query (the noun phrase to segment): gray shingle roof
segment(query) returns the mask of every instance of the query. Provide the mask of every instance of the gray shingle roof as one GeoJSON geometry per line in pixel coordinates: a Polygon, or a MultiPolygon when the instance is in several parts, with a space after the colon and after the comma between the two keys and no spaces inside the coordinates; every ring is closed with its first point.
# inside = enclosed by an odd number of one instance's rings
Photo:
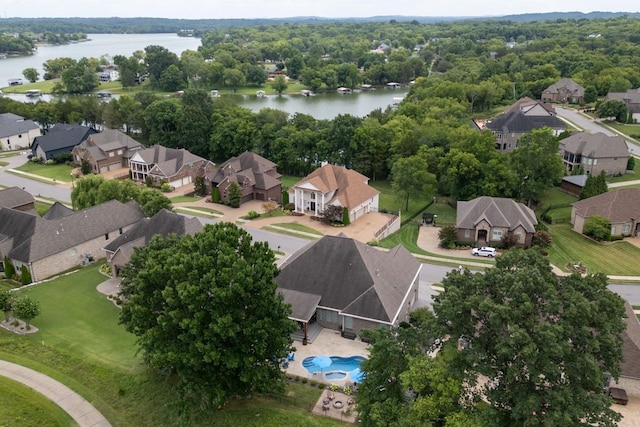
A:
{"type": "Polygon", "coordinates": [[[568,137],[560,141],[560,149],[570,153],[581,155],[585,157],[598,159],[601,158],[616,158],[621,157],[626,159],[629,155],[629,149],[624,139],[618,136],[608,136],[600,132],[593,134],[579,132],[568,137]]]}
{"type": "Polygon", "coordinates": [[[255,187],[256,189],[267,190],[281,185],[280,175],[276,170],[276,164],[255,153],[246,151],[240,155],[232,158],[221,164],[219,168],[214,173],[209,175],[211,181],[215,186],[221,183],[226,179],[240,183],[246,183],[255,187]]]}
{"type": "Polygon", "coordinates": [[[39,125],[31,120],[24,120],[24,118],[15,114],[9,113],[0,114],[0,138],[13,136],[29,132],[30,130],[39,129],[39,125]]]}
{"type": "Polygon", "coordinates": [[[420,264],[403,246],[398,246],[387,252],[371,247],[352,239],[341,236],[326,236],[307,246],[298,252],[283,265],[281,273],[275,279],[280,289],[286,289],[322,297],[319,306],[340,310],[345,314],[375,320],[381,322],[392,323],[396,321],[398,313],[414,279],[420,270],[420,264]]]}
{"type": "Polygon", "coordinates": [[[32,151],[35,155],[38,146],[46,153],[55,151],[70,150],[91,135],[98,132],[90,127],[72,124],[56,124],[43,135],[35,138],[32,147],[32,151]]]}
{"type": "Polygon", "coordinates": [[[514,109],[500,116],[494,120],[486,124],[486,128],[496,132],[513,133],[528,133],[535,129],[540,129],[544,127],[549,127],[553,129],[566,129],[566,124],[554,116],[528,116],[518,109],[514,109]]]}
{"type": "Polygon", "coordinates": [[[153,146],[136,152],[136,154],[141,156],[145,163],[155,165],[151,173],[162,175],[169,178],[175,176],[184,166],[193,164],[199,162],[206,162],[206,159],[198,156],[184,149],[177,149],[169,148],[159,145],[153,146]]]}
{"type": "Polygon", "coordinates": [[[535,227],[538,222],[533,211],[523,204],[507,198],[499,198],[486,196],[482,196],[470,201],[457,201],[457,210],[456,227],[462,229],[475,229],[477,224],[484,219],[493,227],[503,227],[513,231],[518,225],[522,225],[526,232],[535,232],[535,227]]]}
{"type": "Polygon", "coordinates": [[[51,220],[58,219],[71,215],[76,211],[58,202],[55,202],[47,211],[43,216],[43,219],[51,220]]]}
{"type": "Polygon", "coordinates": [[[13,239],[11,250],[5,253],[11,258],[26,263],[39,260],[73,247],[81,243],[86,242],[123,227],[131,225],[142,219],[144,215],[137,204],[133,203],[124,204],[115,200],[107,202],[75,213],[66,217],[49,220],[28,213],[6,209],[0,209],[0,235],[4,235],[8,239],[13,239]]]}
{"type": "Polygon", "coordinates": [[[584,96],[585,89],[570,78],[562,78],[557,82],[549,86],[545,91],[551,93],[558,93],[562,89],[569,91],[573,96],[580,97],[584,96]]]}
{"type": "Polygon", "coordinates": [[[562,180],[581,187],[585,187],[584,186],[588,177],[588,175],[584,174],[580,175],[577,175],[565,176],[562,180]]]}
{"type": "Polygon", "coordinates": [[[0,190],[0,208],[9,208],[11,209],[26,205],[35,202],[34,196],[22,189],[18,187],[12,187],[0,190]]]}
{"type": "Polygon", "coordinates": [[[578,215],[586,218],[595,215],[599,215],[604,217],[615,223],[622,223],[629,222],[631,218],[640,218],[640,188],[621,188],[592,197],[575,202],[572,205],[578,215]]]}
{"type": "Polygon", "coordinates": [[[624,102],[629,110],[634,113],[640,112],[640,89],[630,89],[625,92],[610,92],[606,95],[605,100],[618,100],[624,102]]]}
{"type": "Polygon", "coordinates": [[[640,325],[632,307],[627,300],[625,303],[625,307],[626,317],[625,321],[626,325],[626,329],[623,335],[623,360],[620,366],[622,376],[633,378],[640,379],[640,325]]]}

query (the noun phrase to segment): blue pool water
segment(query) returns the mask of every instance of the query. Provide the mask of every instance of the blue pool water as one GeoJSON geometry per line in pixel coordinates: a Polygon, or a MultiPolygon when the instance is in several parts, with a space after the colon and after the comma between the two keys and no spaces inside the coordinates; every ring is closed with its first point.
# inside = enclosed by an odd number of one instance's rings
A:
{"type": "MultiPolygon", "coordinates": [[[[329,376],[337,372],[334,371],[340,371],[343,373],[348,373],[359,368],[361,363],[366,358],[359,356],[343,357],[331,356],[331,365],[322,368],[313,362],[314,357],[307,357],[302,362],[303,367],[310,373],[323,372],[328,373],[326,378],[331,379],[329,376]]],[[[336,380],[340,378],[332,378],[336,380]]]]}

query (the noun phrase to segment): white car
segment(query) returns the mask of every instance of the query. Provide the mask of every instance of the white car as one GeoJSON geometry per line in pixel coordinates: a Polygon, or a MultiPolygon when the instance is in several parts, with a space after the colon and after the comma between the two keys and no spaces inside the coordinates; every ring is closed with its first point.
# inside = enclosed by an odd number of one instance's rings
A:
{"type": "Polygon", "coordinates": [[[472,255],[477,256],[491,257],[495,257],[497,255],[496,250],[495,248],[491,247],[481,247],[479,248],[473,248],[472,251],[472,255]]]}

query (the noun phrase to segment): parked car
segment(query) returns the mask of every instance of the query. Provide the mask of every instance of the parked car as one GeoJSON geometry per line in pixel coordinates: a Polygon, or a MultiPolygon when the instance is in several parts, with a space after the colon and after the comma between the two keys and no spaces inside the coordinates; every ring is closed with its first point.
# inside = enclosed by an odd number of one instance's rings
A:
{"type": "Polygon", "coordinates": [[[479,248],[473,248],[472,251],[472,255],[477,256],[491,257],[495,257],[497,255],[496,250],[495,248],[491,247],[481,247],[479,248]]]}

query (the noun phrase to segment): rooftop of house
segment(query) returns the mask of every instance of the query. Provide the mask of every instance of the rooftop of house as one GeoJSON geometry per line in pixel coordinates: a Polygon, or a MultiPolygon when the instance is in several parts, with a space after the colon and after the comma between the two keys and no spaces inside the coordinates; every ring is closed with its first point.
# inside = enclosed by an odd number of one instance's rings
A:
{"type": "Polygon", "coordinates": [[[209,177],[212,183],[217,185],[228,179],[231,181],[253,185],[259,189],[270,189],[275,187],[281,185],[280,178],[281,174],[277,173],[276,164],[253,152],[246,151],[240,155],[229,159],[221,164],[219,168],[211,173],[209,177]]]}
{"type": "Polygon", "coordinates": [[[582,200],[575,202],[572,204],[577,214],[583,217],[590,217],[594,215],[602,216],[608,219],[613,223],[623,223],[631,221],[631,218],[637,219],[640,212],[640,188],[620,188],[582,200]]]}
{"type": "Polygon", "coordinates": [[[568,137],[560,141],[560,149],[570,153],[577,154],[590,158],[614,158],[618,157],[625,158],[629,158],[629,150],[625,140],[621,137],[617,136],[609,136],[599,132],[594,134],[579,132],[568,137]]]}
{"type": "Polygon", "coordinates": [[[8,137],[25,133],[40,128],[38,124],[31,120],[26,120],[21,116],[11,113],[2,113],[0,116],[0,138],[8,137]]]}
{"type": "Polygon", "coordinates": [[[549,86],[545,91],[549,93],[557,93],[562,89],[566,90],[570,92],[575,96],[584,96],[585,89],[580,85],[570,78],[562,78],[557,82],[549,86]]]}
{"type": "Polygon", "coordinates": [[[15,186],[0,190],[0,208],[7,208],[12,209],[32,203],[35,203],[35,200],[32,194],[18,187],[15,186]]]}
{"type": "Polygon", "coordinates": [[[495,132],[512,133],[528,133],[535,129],[539,129],[545,127],[549,127],[553,129],[566,129],[566,124],[556,117],[551,115],[547,116],[528,116],[518,109],[514,109],[503,114],[485,125],[485,127],[495,132]]]}
{"type": "Polygon", "coordinates": [[[85,126],[73,124],[57,124],[45,131],[44,135],[36,137],[33,142],[32,149],[35,152],[36,147],[41,147],[43,151],[47,152],[67,148],[71,148],[85,140],[88,136],[97,132],[95,129],[85,126]]]}
{"type": "Polygon", "coordinates": [[[167,177],[175,176],[184,166],[193,164],[199,162],[205,162],[207,160],[184,149],[178,149],[168,148],[161,145],[155,145],[149,148],[138,150],[133,156],[132,161],[141,160],[145,163],[154,165],[153,173],[159,173],[167,177]]]}
{"type": "Polygon", "coordinates": [[[500,198],[496,197],[482,196],[469,201],[457,201],[457,208],[456,227],[462,229],[475,229],[478,223],[485,219],[492,227],[497,227],[506,228],[511,231],[521,225],[526,232],[535,232],[535,227],[538,222],[533,211],[528,207],[523,204],[507,198],[500,198]]]}

